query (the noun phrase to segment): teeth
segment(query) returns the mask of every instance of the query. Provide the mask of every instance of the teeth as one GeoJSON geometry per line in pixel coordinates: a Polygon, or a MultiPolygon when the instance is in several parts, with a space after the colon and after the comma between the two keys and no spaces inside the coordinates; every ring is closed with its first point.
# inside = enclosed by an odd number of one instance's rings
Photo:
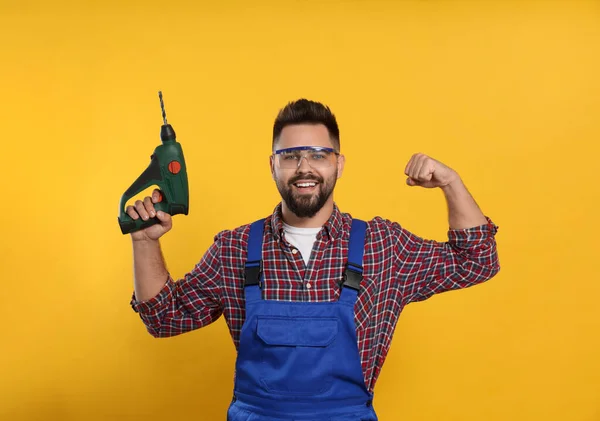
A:
{"type": "Polygon", "coordinates": [[[317,184],[315,183],[297,183],[297,186],[300,187],[313,187],[317,184]]]}

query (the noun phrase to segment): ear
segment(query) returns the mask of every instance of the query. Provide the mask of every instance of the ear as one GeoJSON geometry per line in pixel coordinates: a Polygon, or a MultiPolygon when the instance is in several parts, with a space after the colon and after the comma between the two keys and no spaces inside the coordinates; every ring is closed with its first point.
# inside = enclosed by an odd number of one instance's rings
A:
{"type": "Polygon", "coordinates": [[[345,156],[341,154],[338,156],[337,165],[338,172],[337,177],[339,179],[341,177],[344,169],[345,163],[345,156]]]}
{"type": "Polygon", "coordinates": [[[269,159],[270,161],[270,168],[271,174],[273,179],[275,179],[274,166],[274,158],[272,154],[269,159]]]}

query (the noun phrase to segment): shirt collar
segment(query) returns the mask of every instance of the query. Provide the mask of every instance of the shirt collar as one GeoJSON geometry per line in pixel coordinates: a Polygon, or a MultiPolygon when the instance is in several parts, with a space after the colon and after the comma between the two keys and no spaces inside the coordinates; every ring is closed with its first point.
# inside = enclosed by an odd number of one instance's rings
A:
{"type": "MultiPolygon", "coordinates": [[[[321,236],[327,235],[332,239],[337,239],[342,231],[343,220],[341,212],[334,202],[333,210],[331,215],[327,222],[323,225],[323,229],[318,233],[317,239],[323,238],[321,236]]],[[[274,209],[271,220],[271,230],[274,237],[278,242],[282,238],[283,234],[282,204],[280,202],[274,209]]]]}

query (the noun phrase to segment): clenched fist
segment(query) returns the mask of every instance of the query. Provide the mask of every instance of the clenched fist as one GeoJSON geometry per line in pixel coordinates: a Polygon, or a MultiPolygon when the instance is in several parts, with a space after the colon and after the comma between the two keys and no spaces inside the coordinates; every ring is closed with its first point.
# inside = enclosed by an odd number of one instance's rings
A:
{"type": "Polygon", "coordinates": [[[143,201],[138,200],[135,202],[135,206],[129,206],[126,208],[126,212],[134,221],[141,217],[144,221],[155,217],[161,222],[159,223],[138,231],[131,233],[131,237],[133,241],[148,240],[157,240],[172,228],[172,216],[162,211],[156,211],[154,204],[162,200],[162,194],[159,190],[155,189],[150,198],[149,196],[145,197],[143,201]]]}
{"type": "Polygon", "coordinates": [[[458,175],[455,171],[438,161],[422,153],[415,153],[410,159],[405,168],[405,173],[408,177],[406,181],[409,186],[419,186],[427,188],[443,187],[459,179],[458,175]]]}

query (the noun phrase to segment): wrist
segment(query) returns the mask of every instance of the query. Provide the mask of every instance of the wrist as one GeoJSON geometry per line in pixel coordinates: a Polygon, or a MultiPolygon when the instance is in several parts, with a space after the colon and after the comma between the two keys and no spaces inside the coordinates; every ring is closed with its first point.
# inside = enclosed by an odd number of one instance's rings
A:
{"type": "Polygon", "coordinates": [[[159,241],[158,239],[154,240],[149,238],[141,238],[137,239],[133,238],[132,241],[133,246],[137,248],[155,248],[159,246],[159,241]]]}
{"type": "Polygon", "coordinates": [[[464,187],[462,180],[458,174],[454,173],[446,183],[440,187],[444,193],[449,193],[456,190],[458,188],[464,187]]]}

